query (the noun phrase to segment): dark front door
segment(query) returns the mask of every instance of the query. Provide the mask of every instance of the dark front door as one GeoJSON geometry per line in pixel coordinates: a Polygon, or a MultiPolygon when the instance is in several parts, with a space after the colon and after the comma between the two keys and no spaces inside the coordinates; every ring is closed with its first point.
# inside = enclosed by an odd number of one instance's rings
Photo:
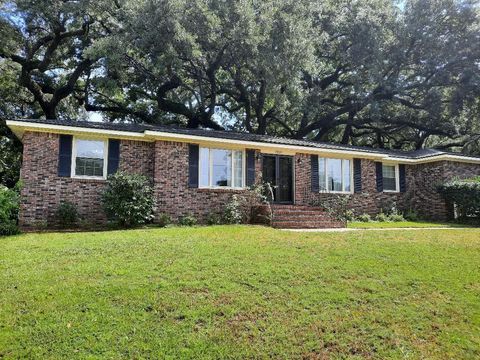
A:
{"type": "Polygon", "coordinates": [[[274,193],[273,198],[273,202],[278,203],[293,203],[293,158],[289,156],[271,155],[263,155],[263,181],[271,184],[274,193]]]}

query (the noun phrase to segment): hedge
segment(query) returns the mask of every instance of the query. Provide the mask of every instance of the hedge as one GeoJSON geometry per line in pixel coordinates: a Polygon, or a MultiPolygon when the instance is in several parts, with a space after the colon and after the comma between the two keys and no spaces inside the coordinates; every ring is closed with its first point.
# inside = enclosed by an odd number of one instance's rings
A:
{"type": "Polygon", "coordinates": [[[480,218],[480,176],[471,179],[461,180],[454,180],[444,184],[439,187],[439,191],[450,204],[455,204],[458,216],[461,218],[480,218]]]}

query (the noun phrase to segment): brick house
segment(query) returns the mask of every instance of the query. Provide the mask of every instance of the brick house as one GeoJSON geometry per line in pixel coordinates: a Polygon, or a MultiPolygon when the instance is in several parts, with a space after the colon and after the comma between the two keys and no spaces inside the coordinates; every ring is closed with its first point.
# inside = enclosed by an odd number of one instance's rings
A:
{"type": "Polygon", "coordinates": [[[107,222],[100,203],[107,176],[119,170],[129,173],[138,173],[147,176],[153,184],[156,203],[156,215],[168,213],[174,220],[190,213],[203,222],[210,213],[220,213],[233,194],[244,196],[252,184],[264,181],[274,185],[274,225],[281,227],[331,227],[344,225],[321,208],[321,203],[348,196],[348,206],[357,213],[374,215],[394,203],[399,209],[413,209],[424,218],[444,220],[451,216],[452,211],[436,190],[438,184],[455,177],[463,178],[480,175],[480,158],[430,149],[406,152],[349,146],[240,133],[131,124],[38,120],[10,120],[6,123],[24,144],[21,178],[23,182],[20,218],[21,228],[31,229],[53,223],[54,214],[60,203],[66,201],[74,203],[84,221],[92,225],[101,225],[107,222]]]}

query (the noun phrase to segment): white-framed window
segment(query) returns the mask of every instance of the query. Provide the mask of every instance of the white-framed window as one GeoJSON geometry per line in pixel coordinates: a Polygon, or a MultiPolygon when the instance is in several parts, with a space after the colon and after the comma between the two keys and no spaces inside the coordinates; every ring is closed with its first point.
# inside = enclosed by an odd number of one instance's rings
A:
{"type": "Polygon", "coordinates": [[[241,188],[245,187],[245,152],[242,150],[234,150],[211,148],[200,147],[199,152],[199,187],[208,188],[224,187],[227,188],[241,188]]]}
{"type": "Polygon", "coordinates": [[[320,158],[318,159],[319,167],[319,190],[322,192],[352,193],[352,161],[348,159],[320,158]]]}
{"type": "Polygon", "coordinates": [[[392,164],[382,164],[383,186],[383,191],[386,192],[398,192],[399,190],[399,174],[398,165],[392,164]]]}
{"type": "Polygon", "coordinates": [[[107,160],[108,142],[104,140],[98,140],[78,138],[73,139],[72,155],[71,176],[77,178],[88,178],[105,179],[107,176],[107,160]]]}

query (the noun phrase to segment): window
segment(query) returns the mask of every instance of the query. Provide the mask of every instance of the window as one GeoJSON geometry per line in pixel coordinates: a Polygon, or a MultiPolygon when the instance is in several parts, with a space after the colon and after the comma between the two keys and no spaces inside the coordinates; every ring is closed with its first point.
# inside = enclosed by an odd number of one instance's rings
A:
{"type": "Polygon", "coordinates": [[[105,159],[107,144],[105,141],[88,140],[80,139],[75,139],[72,153],[73,157],[72,162],[72,176],[79,177],[106,178],[106,163],[105,159]]]}
{"type": "Polygon", "coordinates": [[[239,150],[231,150],[204,148],[201,147],[199,151],[199,183],[200,187],[223,187],[240,188],[244,187],[244,152],[239,150]]]}
{"type": "Polygon", "coordinates": [[[389,165],[383,164],[382,166],[383,182],[383,190],[388,192],[389,191],[394,192],[398,191],[398,180],[397,173],[398,175],[397,166],[395,165],[389,165]]]}
{"type": "Polygon", "coordinates": [[[319,166],[319,187],[320,191],[335,192],[351,192],[351,161],[346,159],[342,159],[318,158],[319,166]]]}

